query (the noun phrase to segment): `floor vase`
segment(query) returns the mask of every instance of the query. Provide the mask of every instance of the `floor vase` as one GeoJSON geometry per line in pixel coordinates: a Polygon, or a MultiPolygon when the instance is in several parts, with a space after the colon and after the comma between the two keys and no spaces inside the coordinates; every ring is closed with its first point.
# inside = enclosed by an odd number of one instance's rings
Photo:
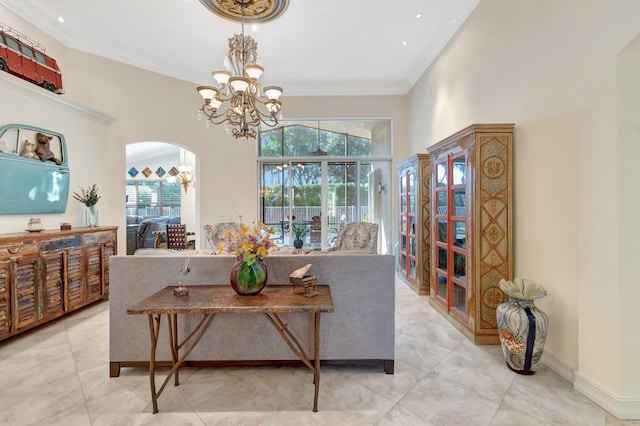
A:
{"type": "Polygon", "coordinates": [[[534,374],[542,354],[547,334],[548,324],[548,318],[546,314],[534,305],[534,301],[519,299],[510,296],[508,302],[499,305],[496,309],[499,336],[504,356],[508,367],[516,373],[528,375],[534,374]]]}
{"type": "Polygon", "coordinates": [[[265,287],[267,280],[267,270],[266,266],[262,260],[254,259],[243,261],[242,258],[238,258],[235,263],[230,273],[230,282],[233,289],[240,295],[254,295],[259,293],[265,287]]]}

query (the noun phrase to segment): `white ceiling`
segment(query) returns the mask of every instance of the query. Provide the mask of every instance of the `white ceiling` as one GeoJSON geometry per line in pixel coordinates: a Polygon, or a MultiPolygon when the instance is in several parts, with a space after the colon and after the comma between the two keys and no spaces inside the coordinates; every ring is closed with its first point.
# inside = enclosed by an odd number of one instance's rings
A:
{"type": "MultiPolygon", "coordinates": [[[[369,95],[406,94],[481,0],[290,0],[289,7],[278,20],[253,27],[247,24],[245,32],[254,36],[265,72],[262,80],[267,85],[278,85],[284,87],[284,96],[307,95],[369,95]]],[[[211,13],[197,0],[116,0],[98,1],[76,0],[0,0],[0,4],[70,47],[201,85],[212,85],[211,71],[223,68],[224,56],[228,48],[227,39],[234,33],[240,33],[240,24],[229,22],[211,13]]],[[[64,75],[64,62],[61,66],[64,75]]]]}
{"type": "Polygon", "coordinates": [[[180,161],[180,148],[176,145],[160,142],[140,142],[126,145],[126,159],[127,163],[133,163],[141,161],[147,161],[151,159],[166,157],[173,157],[177,165],[180,161]]]}

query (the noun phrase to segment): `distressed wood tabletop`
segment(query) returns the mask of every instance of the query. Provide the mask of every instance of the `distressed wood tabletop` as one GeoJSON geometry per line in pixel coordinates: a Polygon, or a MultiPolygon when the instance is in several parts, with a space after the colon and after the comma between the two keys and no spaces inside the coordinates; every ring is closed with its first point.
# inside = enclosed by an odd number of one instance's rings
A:
{"type": "Polygon", "coordinates": [[[312,297],[306,297],[303,293],[304,289],[299,286],[285,285],[268,285],[259,294],[251,296],[245,296],[237,294],[230,285],[188,285],[189,296],[174,296],[173,290],[177,286],[169,286],[140,301],[127,309],[127,314],[190,314],[213,313],[269,313],[292,312],[334,312],[329,285],[317,285],[315,290],[318,294],[312,297]]]}

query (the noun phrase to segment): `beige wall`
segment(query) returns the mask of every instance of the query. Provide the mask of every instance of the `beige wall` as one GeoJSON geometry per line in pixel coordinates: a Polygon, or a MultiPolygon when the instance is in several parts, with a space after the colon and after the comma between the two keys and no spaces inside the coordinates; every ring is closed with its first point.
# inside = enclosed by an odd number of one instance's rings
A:
{"type": "Polygon", "coordinates": [[[46,92],[42,89],[2,72],[0,76],[0,118],[2,124],[26,124],[62,133],[67,143],[68,162],[70,170],[70,191],[66,212],[62,214],[36,215],[38,214],[0,216],[0,234],[24,231],[29,217],[41,217],[45,229],[58,229],[62,222],[71,223],[73,227],[84,226],[84,206],[72,197],[73,192],[79,192],[79,187],[86,188],[95,183],[99,189],[98,193],[103,197],[99,203],[100,224],[112,223],[113,214],[112,207],[118,198],[110,189],[109,167],[95,167],[95,159],[111,157],[111,151],[107,141],[107,132],[110,118],[88,110],[82,110],[71,104],[61,103],[56,95],[46,92]]]}
{"type": "Polygon", "coordinates": [[[411,151],[417,151],[474,122],[511,122],[516,123],[514,156],[515,184],[515,275],[532,279],[546,287],[550,295],[536,303],[550,315],[550,328],[543,360],[570,379],[575,371],[580,389],[614,413],[631,412],[640,417],[640,377],[630,354],[640,355],[640,335],[629,300],[638,301],[638,252],[625,236],[639,231],[632,218],[638,208],[637,174],[629,153],[638,150],[638,72],[635,68],[636,91],[623,107],[628,120],[624,142],[619,140],[618,124],[616,63],[618,54],[640,32],[640,3],[629,0],[608,1],[552,0],[539,1],[483,0],[450,44],[409,93],[411,151]]]}
{"type": "MultiPolygon", "coordinates": [[[[618,263],[620,284],[616,299],[619,303],[613,311],[620,327],[617,328],[619,363],[625,366],[636,365],[640,352],[640,324],[637,305],[640,300],[640,262],[638,262],[638,241],[640,241],[640,223],[637,219],[640,208],[640,192],[638,188],[638,160],[640,153],[640,39],[639,36],[620,54],[618,66],[618,91],[619,95],[618,108],[619,141],[617,179],[619,190],[620,205],[617,228],[620,237],[618,263]]],[[[621,394],[639,394],[640,373],[637,368],[631,368],[630,371],[620,370],[621,394]]]]}

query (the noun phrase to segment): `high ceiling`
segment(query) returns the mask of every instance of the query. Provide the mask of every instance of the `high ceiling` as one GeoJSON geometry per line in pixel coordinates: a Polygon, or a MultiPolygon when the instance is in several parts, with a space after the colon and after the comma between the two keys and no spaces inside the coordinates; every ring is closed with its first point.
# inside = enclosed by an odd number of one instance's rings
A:
{"type": "MultiPolygon", "coordinates": [[[[268,85],[278,85],[284,87],[284,96],[311,95],[405,94],[423,73],[481,0],[319,0],[291,0],[288,8],[280,18],[268,23],[246,25],[245,32],[257,40],[259,53],[265,73],[261,80],[268,85]]],[[[67,46],[197,84],[212,85],[211,71],[222,68],[230,35],[241,32],[241,26],[213,14],[197,0],[110,0],[106,1],[68,0],[0,0],[0,4],[49,34],[67,46]]]]}

